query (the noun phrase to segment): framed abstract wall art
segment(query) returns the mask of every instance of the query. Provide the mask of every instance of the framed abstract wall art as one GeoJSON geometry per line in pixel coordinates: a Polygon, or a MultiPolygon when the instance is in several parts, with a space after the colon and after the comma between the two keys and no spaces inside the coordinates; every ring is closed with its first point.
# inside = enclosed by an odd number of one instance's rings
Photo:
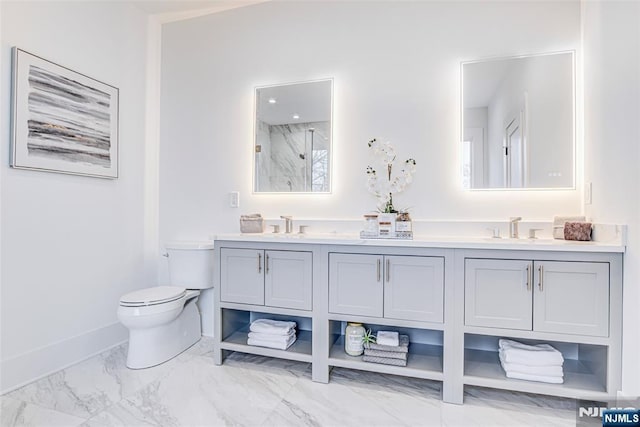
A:
{"type": "Polygon", "coordinates": [[[118,178],[118,113],[119,89],[14,47],[13,51],[12,136],[11,167],[105,178],[118,178]]]}

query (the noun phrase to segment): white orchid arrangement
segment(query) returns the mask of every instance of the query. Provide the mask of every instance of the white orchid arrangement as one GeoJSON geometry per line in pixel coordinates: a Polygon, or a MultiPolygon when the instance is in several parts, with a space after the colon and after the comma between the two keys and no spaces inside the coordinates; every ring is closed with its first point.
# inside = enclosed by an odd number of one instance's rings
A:
{"type": "Polygon", "coordinates": [[[376,196],[378,200],[378,208],[380,212],[389,213],[396,213],[397,211],[393,205],[393,194],[402,192],[412,181],[412,177],[416,169],[416,161],[410,158],[403,163],[399,174],[393,175],[393,168],[396,157],[395,149],[390,142],[381,143],[375,138],[369,141],[368,145],[371,150],[376,162],[373,167],[369,165],[366,170],[367,176],[367,189],[376,196]],[[376,167],[382,167],[382,174],[378,173],[376,167]]]}

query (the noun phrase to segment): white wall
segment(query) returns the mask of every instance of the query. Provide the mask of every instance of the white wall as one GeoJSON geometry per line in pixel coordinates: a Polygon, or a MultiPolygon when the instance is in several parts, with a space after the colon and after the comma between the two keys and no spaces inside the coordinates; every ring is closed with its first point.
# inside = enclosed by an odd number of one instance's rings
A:
{"type": "Polygon", "coordinates": [[[412,216],[417,219],[506,219],[511,215],[550,220],[554,214],[581,212],[581,191],[463,192],[459,177],[458,148],[460,137],[460,61],[496,56],[578,49],[580,42],[580,7],[577,2],[269,2],[163,26],[160,191],[160,241],[179,238],[204,238],[214,233],[237,232],[240,213],[259,212],[271,218],[290,213],[295,218],[361,218],[362,214],[375,208],[375,198],[366,191],[367,141],[374,137],[394,142],[400,158],[414,157],[418,163],[418,173],[408,191],[393,199],[400,206],[412,206],[412,216]],[[255,86],[323,78],[334,77],[334,189],[331,195],[252,195],[253,91],[255,86]],[[241,191],[241,209],[228,208],[228,191],[241,191]]]}
{"type": "Polygon", "coordinates": [[[118,324],[116,313],[119,298],[123,293],[143,287],[155,278],[156,264],[149,262],[144,240],[145,230],[145,90],[147,17],[130,4],[118,2],[4,2],[0,4],[1,16],[1,140],[0,161],[2,249],[1,254],[1,360],[2,381],[0,389],[4,391],[89,356],[126,339],[126,329],[118,324]],[[9,169],[11,50],[13,45],[120,88],[120,179],[112,180],[9,169]]]}
{"type": "Polygon", "coordinates": [[[638,166],[640,159],[640,2],[601,2],[585,1],[583,5],[585,137],[585,182],[593,182],[593,205],[586,205],[586,214],[603,222],[628,224],[629,236],[624,262],[623,379],[623,391],[630,396],[640,396],[640,312],[638,308],[640,301],[640,194],[638,187],[640,172],[638,166]]]}

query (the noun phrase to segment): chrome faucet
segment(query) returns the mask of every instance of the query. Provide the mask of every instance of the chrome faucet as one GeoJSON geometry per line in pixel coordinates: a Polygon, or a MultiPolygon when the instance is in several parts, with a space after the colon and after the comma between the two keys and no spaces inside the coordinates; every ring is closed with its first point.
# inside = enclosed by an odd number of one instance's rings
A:
{"type": "Polygon", "coordinates": [[[280,216],[280,218],[285,220],[285,233],[289,234],[292,233],[293,229],[293,225],[292,218],[291,216],[280,216]]]}
{"type": "Polygon", "coordinates": [[[517,239],[519,238],[518,226],[518,222],[522,220],[522,217],[510,217],[509,232],[509,234],[510,238],[517,239]]]}

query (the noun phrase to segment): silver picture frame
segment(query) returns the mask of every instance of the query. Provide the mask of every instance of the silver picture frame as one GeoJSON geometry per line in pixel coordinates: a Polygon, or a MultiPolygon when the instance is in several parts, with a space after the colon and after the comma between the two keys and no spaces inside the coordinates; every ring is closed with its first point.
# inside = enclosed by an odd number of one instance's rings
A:
{"type": "Polygon", "coordinates": [[[113,179],[118,178],[119,142],[118,127],[119,89],[15,47],[13,52],[12,117],[12,145],[10,167],[15,168],[113,179]]]}

